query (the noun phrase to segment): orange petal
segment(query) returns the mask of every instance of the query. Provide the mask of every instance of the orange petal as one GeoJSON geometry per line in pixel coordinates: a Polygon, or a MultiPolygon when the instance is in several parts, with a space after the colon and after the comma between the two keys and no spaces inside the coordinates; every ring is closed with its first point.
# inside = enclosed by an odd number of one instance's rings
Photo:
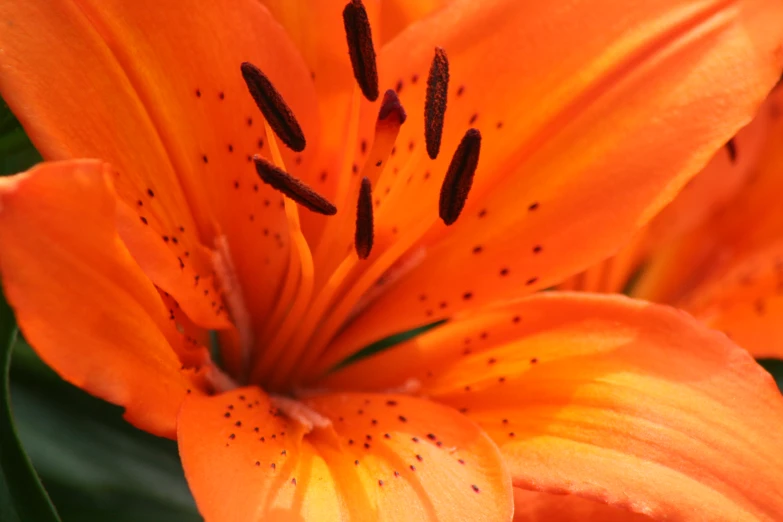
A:
{"type": "MultiPolygon", "coordinates": [[[[268,150],[262,117],[250,96],[240,73],[240,63],[250,61],[262,68],[292,108],[304,130],[309,146],[299,162],[290,150],[284,156],[293,174],[308,169],[318,147],[318,126],[315,93],[305,65],[284,32],[257,0],[200,0],[186,4],[176,0],[107,1],[35,0],[2,5],[0,14],[7,25],[0,38],[5,63],[0,73],[0,91],[46,158],[100,157],[121,171],[116,187],[121,198],[146,217],[160,236],[176,237],[169,276],[180,276],[179,256],[204,278],[213,270],[210,254],[218,234],[227,236],[239,282],[256,290],[244,296],[252,315],[262,319],[272,305],[281,274],[287,266],[287,223],[280,196],[258,180],[250,155],[268,150]]],[[[148,249],[132,252],[139,260],[148,249]]],[[[175,286],[155,280],[163,288],[175,286]]]]}
{"type": "Polygon", "coordinates": [[[650,222],[647,233],[649,248],[653,248],[692,229],[701,224],[723,205],[732,200],[745,185],[753,174],[764,144],[771,131],[770,124],[780,99],[780,92],[775,92],[775,97],[764,105],[751,123],[736,134],[728,144],[718,150],[702,171],[687,183],[677,197],[650,222]]]}
{"type": "Polygon", "coordinates": [[[410,25],[430,14],[444,7],[453,0],[383,0],[381,4],[381,36],[380,40],[383,46],[390,41],[410,25]]]}
{"type": "Polygon", "coordinates": [[[783,54],[783,5],[767,0],[685,2],[681,0],[632,3],[610,0],[561,3],[502,0],[478,2],[458,1],[414,25],[381,50],[379,72],[383,84],[403,82],[400,97],[410,116],[400,132],[398,151],[377,183],[380,202],[375,216],[376,236],[395,236],[392,245],[364,268],[366,273],[332,314],[339,314],[318,344],[328,341],[367,290],[406,253],[421,260],[345,330],[319,370],[376,339],[449,316],[466,307],[545,288],[612,253],[663,206],[754,113],[779,76],[783,54]],[[450,157],[467,127],[477,127],[483,133],[481,157],[466,207],[456,224],[447,229],[438,222],[438,194],[450,157]],[[422,139],[425,78],[436,44],[448,52],[451,77],[442,151],[436,162],[427,161],[422,139]]]}
{"type": "MultiPolygon", "coordinates": [[[[752,174],[742,188],[724,205],[718,208],[698,227],[683,233],[657,248],[650,260],[649,266],[633,289],[634,295],[644,298],[674,304],[703,281],[721,272],[744,257],[777,241],[783,230],[783,208],[779,204],[778,194],[783,190],[783,177],[779,176],[783,164],[783,149],[780,144],[783,133],[783,89],[778,88],[773,92],[764,108],[770,120],[769,129],[764,139],[759,157],[752,166],[752,174]]],[[[738,145],[737,150],[738,159],[744,149],[738,145]]]]}
{"type": "Polygon", "coordinates": [[[110,186],[108,168],[95,160],[43,164],[24,174],[0,179],[0,270],[5,293],[14,310],[22,332],[40,356],[66,380],[106,400],[126,408],[125,418],[138,427],[159,435],[173,436],[177,412],[187,389],[193,386],[189,374],[179,370],[182,364],[167,340],[171,328],[167,313],[154,287],[137,266],[115,231],[115,195],[110,186]]]}
{"type": "Polygon", "coordinates": [[[224,329],[230,326],[222,299],[215,299],[220,295],[218,285],[211,268],[206,262],[209,257],[205,248],[195,243],[179,248],[181,233],[174,235],[161,234],[161,228],[145,210],[143,205],[138,205],[134,208],[122,201],[117,201],[117,225],[118,233],[146,276],[166,292],[176,297],[176,301],[189,318],[203,328],[216,329],[224,329]],[[190,263],[191,259],[196,259],[197,263],[190,263]]]}
{"type": "Polygon", "coordinates": [[[557,290],[570,291],[579,291],[609,293],[622,293],[636,273],[648,250],[647,235],[648,226],[643,228],[613,256],[567,279],[557,286],[557,290]]]}
{"type": "Polygon", "coordinates": [[[524,490],[519,488],[514,488],[515,511],[514,522],[640,522],[651,521],[649,517],[571,495],[556,495],[524,490]]]}
{"type": "Polygon", "coordinates": [[[783,510],[780,480],[782,438],[777,427],[783,417],[783,399],[769,375],[727,338],[677,310],[621,297],[547,293],[465,315],[400,347],[358,363],[322,383],[326,386],[358,388],[394,387],[403,385],[466,413],[497,441],[510,467],[515,486],[549,493],[570,493],[663,519],[746,520],[774,520],[783,510]]]}
{"type": "Polygon", "coordinates": [[[496,446],[470,421],[451,409],[418,399],[393,395],[337,394],[310,398],[296,407],[327,423],[307,433],[302,424],[280,413],[267,395],[255,387],[239,389],[212,397],[192,396],[186,399],[179,417],[178,440],[186,476],[202,515],[208,522],[258,520],[463,520],[466,512],[475,520],[510,520],[512,515],[512,487],[496,446]]]}
{"type": "Polygon", "coordinates": [[[680,305],[710,326],[726,333],[731,339],[757,357],[770,357],[783,358],[783,242],[778,242],[738,260],[722,271],[698,285],[680,305]]]}
{"type": "Polygon", "coordinates": [[[579,282],[571,282],[569,288],[559,285],[561,289],[575,289],[594,292],[619,292],[623,290],[631,277],[648,256],[657,254],[669,244],[685,234],[701,226],[741,191],[749,181],[757,165],[762,148],[770,133],[770,122],[777,117],[782,89],[774,91],[752,122],[744,128],[716,153],[702,171],[689,181],[675,199],[660,212],[650,223],[635,234],[633,239],[616,254],[607,260],[574,277],[579,282]]]}

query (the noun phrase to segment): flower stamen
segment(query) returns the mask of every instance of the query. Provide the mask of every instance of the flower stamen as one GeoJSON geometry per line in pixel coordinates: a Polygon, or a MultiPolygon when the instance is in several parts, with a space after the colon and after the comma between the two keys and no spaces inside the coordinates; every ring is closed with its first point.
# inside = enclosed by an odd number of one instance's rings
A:
{"type": "Polygon", "coordinates": [[[374,237],[373,224],[373,215],[372,196],[371,181],[365,176],[361,183],[358,200],[357,207],[355,238],[355,247],[357,254],[360,259],[367,259],[372,249],[374,237]]]}
{"type": "Polygon", "coordinates": [[[312,432],[314,428],[327,428],[332,425],[331,420],[321,415],[304,404],[292,398],[276,395],[269,395],[270,399],[271,405],[287,417],[299,423],[304,429],[305,434],[312,432]]]}
{"type": "Polygon", "coordinates": [[[481,143],[481,134],[476,128],[471,128],[466,132],[452,158],[441,188],[439,204],[439,215],[446,225],[451,225],[457,220],[466,202],[478,163],[481,143]]]}
{"type": "Polygon", "coordinates": [[[394,90],[389,89],[385,93],[378,116],[378,122],[387,122],[394,123],[398,126],[403,124],[407,120],[407,115],[401,103],[397,94],[394,90]]]}
{"type": "Polygon", "coordinates": [[[447,97],[449,78],[449,65],[447,55],[442,48],[436,47],[428,78],[425,103],[425,141],[428,154],[431,159],[436,159],[440,148],[447,102],[447,97]]]}
{"type": "Polygon", "coordinates": [[[337,210],[335,206],[325,198],[301,181],[295,178],[283,170],[277,167],[261,157],[257,155],[253,157],[257,172],[264,183],[269,185],[279,191],[292,200],[314,212],[330,216],[336,214],[337,210]]]}
{"type": "Polygon", "coordinates": [[[378,115],[375,128],[375,135],[372,147],[362,171],[362,176],[368,178],[372,184],[377,181],[384,169],[395,143],[402,124],[406,121],[407,116],[395,91],[389,89],[385,93],[378,115]]]}
{"type": "Polygon", "coordinates": [[[284,100],[281,94],[276,90],[271,82],[261,70],[249,62],[243,62],[241,66],[241,71],[248,89],[256,104],[275,133],[283,143],[296,152],[304,151],[306,144],[305,137],[301,128],[293,113],[284,100]]]}
{"type": "Polygon", "coordinates": [[[354,76],[364,95],[370,101],[376,101],[379,95],[379,86],[376,62],[376,54],[373,46],[371,28],[366,10],[361,0],[353,0],[343,9],[343,18],[349,52],[354,76]]]}
{"type": "Polygon", "coordinates": [[[215,237],[214,248],[212,255],[212,263],[233,320],[239,334],[242,365],[244,368],[250,359],[252,348],[255,340],[253,332],[251,316],[246,306],[241,286],[234,265],[227,237],[223,235],[215,237]]]}

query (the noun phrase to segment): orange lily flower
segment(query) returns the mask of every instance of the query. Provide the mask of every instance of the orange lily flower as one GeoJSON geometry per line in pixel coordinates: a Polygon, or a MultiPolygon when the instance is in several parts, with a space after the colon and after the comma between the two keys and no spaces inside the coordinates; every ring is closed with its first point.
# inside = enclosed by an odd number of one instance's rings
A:
{"type": "Polygon", "coordinates": [[[64,379],[124,408],[127,420],[142,429],[178,440],[184,471],[202,515],[209,521],[374,519],[505,520],[527,518],[554,510],[551,494],[572,494],[594,502],[582,513],[598,519],[613,507],[622,519],[774,520],[783,510],[779,476],[783,402],[769,376],[732,342],[676,310],[626,298],[562,293],[531,295],[606,256],[655,214],[755,111],[779,75],[783,58],[783,4],[770,0],[520,2],[452,0],[407,26],[405,2],[397,2],[397,22],[379,23],[378,5],[353,1],[274,2],[202,0],[30,0],[0,3],[0,91],[48,162],[0,183],[0,268],[4,289],[28,342],[64,379]],[[444,324],[380,354],[340,367],[379,338],[445,320],[444,324]],[[211,331],[218,331],[220,365],[206,349],[211,331]],[[379,84],[396,90],[376,104],[379,84]],[[370,36],[369,28],[387,28],[391,36],[370,36]]]}
{"type": "Polygon", "coordinates": [[[629,290],[632,296],[673,305],[689,311],[710,326],[723,331],[757,357],[783,358],[783,303],[780,296],[780,261],[783,250],[783,216],[777,199],[780,189],[783,164],[780,148],[783,138],[783,90],[779,86],[772,93],[753,122],[738,133],[672,203],[615,256],[568,280],[562,287],[597,292],[616,292],[626,285],[633,272],[639,268],[640,274],[629,290]]]}

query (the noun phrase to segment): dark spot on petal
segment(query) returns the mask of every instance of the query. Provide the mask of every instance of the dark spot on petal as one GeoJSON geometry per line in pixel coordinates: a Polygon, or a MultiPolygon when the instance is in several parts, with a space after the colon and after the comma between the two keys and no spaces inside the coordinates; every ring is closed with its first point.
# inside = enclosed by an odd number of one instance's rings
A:
{"type": "Polygon", "coordinates": [[[732,163],[735,163],[737,158],[737,152],[736,143],[733,137],[725,144],[725,148],[728,154],[729,158],[732,163]]]}

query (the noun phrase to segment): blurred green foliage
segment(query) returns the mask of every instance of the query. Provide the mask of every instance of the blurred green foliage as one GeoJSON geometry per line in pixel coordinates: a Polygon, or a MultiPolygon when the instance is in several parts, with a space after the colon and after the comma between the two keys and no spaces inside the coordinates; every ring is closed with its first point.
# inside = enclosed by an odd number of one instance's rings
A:
{"type": "Polygon", "coordinates": [[[0,460],[0,519],[4,522],[24,522],[30,520],[41,522],[58,522],[59,519],[38,477],[20,443],[14,422],[9,394],[10,367],[13,349],[17,336],[17,330],[12,311],[4,300],[0,300],[0,396],[0,460]]]}
{"type": "Polygon", "coordinates": [[[23,171],[41,160],[41,156],[32,144],[16,118],[1,99],[0,102],[0,174],[4,175],[23,171]]]}
{"type": "Polygon", "coordinates": [[[187,522],[200,520],[186,484],[180,463],[175,442],[150,435],[131,426],[122,419],[122,409],[95,398],[63,381],[41,361],[24,341],[20,340],[15,344],[11,394],[18,431],[30,456],[64,521],[158,521],[187,522]]]}
{"type": "Polygon", "coordinates": [[[779,389],[783,392],[783,361],[776,359],[758,359],[759,364],[767,370],[774,378],[779,389]]]}

